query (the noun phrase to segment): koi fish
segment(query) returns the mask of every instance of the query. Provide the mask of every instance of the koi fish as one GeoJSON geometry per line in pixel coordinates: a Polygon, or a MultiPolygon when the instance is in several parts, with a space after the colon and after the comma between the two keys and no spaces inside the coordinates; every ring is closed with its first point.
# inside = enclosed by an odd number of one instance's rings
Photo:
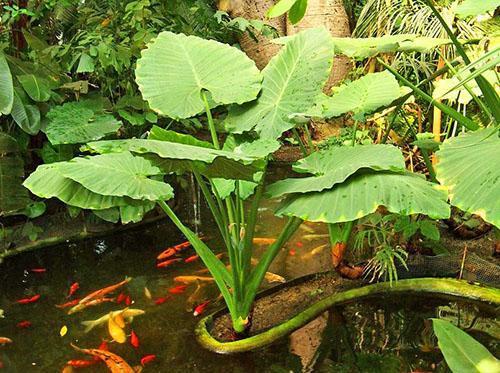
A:
{"type": "Polygon", "coordinates": [[[155,304],[158,305],[160,305],[164,303],[173,297],[169,296],[165,296],[167,297],[162,297],[155,300],[155,304]]]}
{"type": "Polygon", "coordinates": [[[175,259],[171,259],[161,262],[157,264],[157,268],[163,268],[172,265],[174,263],[178,262],[182,260],[181,258],[177,258],[175,259]]]}
{"type": "Polygon", "coordinates": [[[187,241],[184,242],[174,246],[173,247],[176,251],[177,252],[178,252],[191,246],[191,242],[187,241]]]}
{"type": "Polygon", "coordinates": [[[91,366],[96,364],[100,361],[98,360],[70,360],[66,362],[66,365],[69,366],[77,368],[82,368],[91,366]]]}
{"type": "Polygon", "coordinates": [[[328,244],[323,244],[311,250],[310,252],[303,255],[302,254],[302,259],[308,259],[318,254],[323,251],[327,246],[328,248],[328,244]]]}
{"type": "Polygon", "coordinates": [[[206,301],[200,304],[196,307],[195,308],[193,314],[195,317],[202,314],[210,302],[211,301],[206,301]]]}
{"type": "Polygon", "coordinates": [[[136,309],[124,308],[126,309],[111,312],[110,314],[107,314],[95,320],[90,320],[81,322],[86,328],[84,333],[87,333],[96,327],[107,322],[111,314],[114,317],[119,314],[125,319],[129,322],[132,322],[134,317],[139,316],[145,314],[145,311],[140,309],[136,309]]]}
{"type": "Polygon", "coordinates": [[[195,276],[177,276],[173,278],[174,282],[179,282],[185,284],[189,284],[194,283],[198,281],[203,282],[212,282],[214,281],[213,277],[195,276]]]}
{"type": "Polygon", "coordinates": [[[138,337],[136,333],[132,330],[131,333],[130,340],[130,344],[135,348],[139,348],[140,344],[139,338],[138,337]]]}
{"type": "Polygon", "coordinates": [[[278,282],[279,283],[284,283],[286,282],[285,278],[277,274],[270,272],[266,272],[264,278],[270,283],[278,282]]]}
{"type": "Polygon", "coordinates": [[[85,303],[93,299],[100,298],[101,298],[110,293],[130,282],[132,278],[128,277],[125,280],[118,283],[93,292],[89,294],[81,300],[81,303],[85,303]]]}
{"type": "Polygon", "coordinates": [[[31,271],[29,272],[36,273],[45,273],[47,270],[44,268],[33,268],[29,270],[31,271]]]}
{"type": "Polygon", "coordinates": [[[116,301],[119,304],[125,301],[126,297],[127,296],[123,293],[121,293],[117,296],[116,301]]]}
{"type": "Polygon", "coordinates": [[[149,363],[155,360],[156,359],[156,355],[150,354],[151,355],[147,355],[141,358],[141,365],[144,366],[149,363]]]}
{"type": "Polygon", "coordinates": [[[97,357],[103,361],[112,373],[134,373],[134,370],[130,366],[124,359],[117,355],[108,351],[96,349],[83,349],[71,344],[71,345],[76,351],[93,356],[97,357]]]}
{"type": "Polygon", "coordinates": [[[185,263],[190,263],[195,261],[200,258],[199,257],[198,255],[194,255],[189,257],[184,260],[185,263]]]}
{"type": "Polygon", "coordinates": [[[185,285],[179,285],[169,289],[168,292],[171,294],[180,294],[184,292],[186,290],[187,286],[185,285]]]}
{"type": "Polygon", "coordinates": [[[55,306],[55,307],[63,309],[63,308],[72,307],[76,305],[80,302],[80,299],[75,299],[68,302],[62,304],[56,305],[55,306]]]}
{"type": "Polygon", "coordinates": [[[131,297],[127,295],[125,299],[125,304],[126,306],[130,306],[132,303],[131,297]]]}
{"type": "Polygon", "coordinates": [[[269,245],[273,244],[276,240],[275,238],[253,237],[253,244],[260,245],[269,245]]]}
{"type": "Polygon", "coordinates": [[[303,243],[299,241],[297,243],[296,241],[296,246],[300,248],[304,247],[303,246],[303,243]]]}
{"type": "Polygon", "coordinates": [[[78,282],[75,282],[70,286],[69,291],[67,297],[68,298],[72,297],[75,293],[80,287],[78,282]]]}
{"type": "Polygon", "coordinates": [[[187,302],[186,302],[189,308],[188,307],[188,311],[192,311],[193,309],[193,305],[194,305],[201,299],[202,287],[201,283],[198,281],[196,281],[197,286],[194,292],[188,297],[187,302]]]}
{"type": "Polygon", "coordinates": [[[152,299],[152,295],[150,291],[147,287],[144,287],[144,294],[146,298],[150,300],[152,299]]]}
{"type": "Polygon", "coordinates": [[[113,302],[116,300],[113,298],[98,298],[89,301],[83,304],[81,299],[79,303],[72,307],[67,313],[69,315],[79,312],[89,307],[98,305],[102,303],[109,302],[113,302]]]}
{"type": "Polygon", "coordinates": [[[13,343],[13,342],[10,338],[4,337],[0,337],[0,345],[3,345],[13,343]]]}
{"type": "Polygon", "coordinates": [[[296,250],[294,249],[290,249],[289,252],[290,257],[291,256],[295,256],[296,254],[296,250]]]}
{"type": "Polygon", "coordinates": [[[177,253],[177,251],[172,247],[173,248],[169,248],[164,251],[157,256],[157,260],[163,260],[169,258],[177,253]]]}
{"type": "Polygon", "coordinates": [[[110,312],[108,319],[108,331],[113,340],[121,344],[125,343],[127,339],[124,331],[123,328],[125,325],[123,320],[123,324],[118,324],[120,323],[116,322],[112,312],[110,312]]]}
{"type": "Polygon", "coordinates": [[[16,303],[21,304],[28,304],[33,303],[39,300],[41,296],[40,293],[29,298],[25,298],[17,300],[16,303]]]}
{"type": "Polygon", "coordinates": [[[24,329],[28,328],[32,326],[32,323],[30,321],[24,320],[26,321],[22,321],[16,324],[16,327],[24,329]]]}

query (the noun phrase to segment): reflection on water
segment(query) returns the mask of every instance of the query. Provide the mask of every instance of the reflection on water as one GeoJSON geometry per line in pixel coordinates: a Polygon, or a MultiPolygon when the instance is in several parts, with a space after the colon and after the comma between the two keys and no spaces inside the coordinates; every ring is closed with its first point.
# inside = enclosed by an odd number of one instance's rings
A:
{"type": "MultiPolygon", "coordinates": [[[[221,356],[203,350],[194,339],[193,330],[197,320],[192,314],[193,306],[207,299],[216,299],[218,294],[212,284],[190,284],[184,293],[175,295],[159,306],[153,301],[167,295],[167,290],[175,285],[174,276],[196,274],[207,277],[200,262],[178,263],[163,269],[156,269],[155,256],[165,248],[183,241],[182,235],[167,222],[113,236],[49,248],[6,260],[0,267],[0,309],[4,310],[5,318],[0,318],[0,336],[10,337],[15,343],[0,347],[0,359],[6,372],[59,372],[67,360],[84,358],[71,350],[70,342],[86,348],[97,347],[103,339],[109,339],[106,326],[100,326],[86,334],[80,322],[97,318],[122,307],[111,303],[100,305],[70,316],[53,305],[65,302],[69,286],[76,281],[80,284],[79,296],[122,280],[127,276],[134,277],[127,290],[134,302],[132,307],[145,310],[146,314],[136,318],[127,329],[128,334],[133,329],[140,339],[140,347],[135,349],[129,344],[110,344],[110,349],[127,360],[131,366],[139,365],[141,357],[147,354],[157,354],[157,360],[144,368],[146,372],[292,372],[308,371],[331,372],[401,372],[434,371],[440,367],[441,357],[426,319],[440,315],[470,328],[470,332],[498,355],[498,325],[485,310],[477,311],[476,306],[459,305],[443,301],[434,303],[429,300],[378,300],[375,304],[366,302],[327,312],[311,324],[269,348],[235,356],[221,356]],[[40,293],[42,298],[34,304],[20,305],[14,301],[40,293]],[[23,330],[15,326],[21,321],[30,321],[32,326],[23,330]],[[31,268],[47,268],[46,273],[32,273],[31,268]],[[65,324],[69,332],[61,338],[60,331],[65,324]],[[151,292],[152,301],[145,296],[145,287],[151,292]]],[[[320,247],[326,243],[324,228],[318,225],[304,225],[273,264],[271,271],[289,279],[308,273],[328,269],[328,251],[320,247]]],[[[273,237],[279,230],[281,222],[271,216],[272,209],[264,207],[261,211],[258,236],[273,237]]],[[[219,251],[222,247],[209,224],[203,224],[200,231],[211,238],[209,245],[219,251]]],[[[98,365],[81,371],[106,372],[105,366],[98,365]]],[[[183,258],[193,255],[192,248],[183,252],[183,258]]],[[[257,247],[255,257],[266,248],[257,247]]],[[[201,219],[197,210],[195,220],[201,219]]],[[[191,205],[186,211],[193,212],[191,205]]]]}

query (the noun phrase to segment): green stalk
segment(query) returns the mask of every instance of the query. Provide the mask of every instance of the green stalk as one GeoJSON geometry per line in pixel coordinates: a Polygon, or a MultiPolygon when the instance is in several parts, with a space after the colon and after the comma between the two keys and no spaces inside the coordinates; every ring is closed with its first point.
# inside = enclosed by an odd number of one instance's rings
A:
{"type": "Polygon", "coordinates": [[[259,262],[250,275],[246,289],[243,307],[243,314],[248,315],[254,300],[255,296],[268,268],[282,247],[299,227],[302,223],[302,219],[295,217],[291,217],[276,240],[267,250],[261,258],[259,262]]]}
{"type": "Polygon", "coordinates": [[[304,124],[304,130],[306,137],[309,149],[309,153],[308,154],[312,153],[314,150],[314,146],[312,140],[311,134],[309,130],[308,124],[304,124]]]}
{"type": "Polygon", "coordinates": [[[296,140],[297,140],[303,156],[305,157],[309,154],[308,153],[304,145],[296,128],[292,128],[292,132],[296,138],[296,140]]]}
{"type": "Polygon", "coordinates": [[[215,202],[212,195],[206,185],[204,181],[198,171],[192,171],[196,179],[198,184],[200,187],[215,220],[220,232],[227,247],[231,243],[227,240],[229,239],[228,233],[227,226],[225,226],[222,214],[215,202]]]}
{"type": "Polygon", "coordinates": [[[347,243],[351,234],[352,230],[354,226],[355,221],[351,221],[341,224],[343,223],[328,224],[328,228],[330,239],[331,247],[338,243],[347,243]]]}
{"type": "Polygon", "coordinates": [[[353,129],[352,142],[352,146],[355,146],[356,144],[356,134],[358,125],[358,121],[355,121],[354,124],[353,129]]]}
{"type": "Polygon", "coordinates": [[[212,140],[213,144],[214,145],[216,149],[220,149],[220,145],[218,139],[217,134],[214,123],[210,108],[206,94],[204,90],[201,91],[201,96],[203,100],[207,117],[209,127],[212,140]]]}
{"type": "Polygon", "coordinates": [[[427,168],[429,172],[429,176],[432,182],[437,183],[438,183],[437,179],[436,178],[436,173],[433,165],[426,149],[420,149],[425,163],[427,168]]]}
{"type": "Polygon", "coordinates": [[[377,59],[379,63],[385,67],[389,71],[394,75],[404,84],[411,88],[417,94],[425,100],[431,104],[439,108],[440,110],[454,119],[469,130],[476,130],[480,127],[473,121],[470,118],[466,117],[449,106],[445,105],[440,102],[435,100],[428,94],[406,79],[390,66],[380,59],[377,59]]]}
{"type": "MultiPolygon", "coordinates": [[[[492,111],[494,118],[497,123],[500,122],[500,107],[499,103],[500,99],[494,88],[491,85],[483,76],[479,75],[475,79],[477,83],[483,94],[484,99],[485,99],[492,111]]],[[[470,64],[471,62],[465,50],[460,42],[441,15],[434,6],[432,0],[426,0],[427,5],[429,6],[434,14],[441,24],[456,48],[457,52],[462,58],[465,64],[470,64]]]]}
{"type": "Polygon", "coordinates": [[[386,143],[391,130],[394,124],[397,117],[397,114],[401,108],[404,102],[402,102],[396,107],[395,112],[395,114],[391,121],[385,130],[384,136],[383,137],[381,141],[381,144],[385,144],[386,143]]]}

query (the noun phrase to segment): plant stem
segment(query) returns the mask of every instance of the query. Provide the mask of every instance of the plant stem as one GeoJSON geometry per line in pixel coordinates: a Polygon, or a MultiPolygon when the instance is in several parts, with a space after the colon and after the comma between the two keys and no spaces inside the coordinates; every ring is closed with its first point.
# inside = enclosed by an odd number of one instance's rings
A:
{"type": "Polygon", "coordinates": [[[304,145],[296,128],[292,128],[292,132],[296,138],[296,140],[297,140],[303,156],[305,156],[304,157],[308,155],[308,153],[304,145]]]}
{"type": "Polygon", "coordinates": [[[309,153],[307,154],[311,154],[314,150],[314,146],[312,140],[311,134],[309,130],[308,123],[304,124],[304,132],[306,136],[307,141],[309,149],[309,153]]]}
{"type": "Polygon", "coordinates": [[[213,144],[216,149],[220,149],[220,145],[218,139],[217,134],[214,123],[210,108],[206,94],[204,90],[201,91],[201,96],[203,100],[207,117],[209,127],[212,140],[213,144]]]}

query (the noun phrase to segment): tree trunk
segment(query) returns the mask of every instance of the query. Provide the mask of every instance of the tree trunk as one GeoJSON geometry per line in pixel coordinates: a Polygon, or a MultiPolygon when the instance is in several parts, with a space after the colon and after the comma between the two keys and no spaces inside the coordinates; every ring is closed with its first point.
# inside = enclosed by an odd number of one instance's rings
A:
{"type": "MultiPolygon", "coordinates": [[[[286,35],[286,24],[284,16],[271,19],[266,19],[266,13],[269,8],[274,5],[275,0],[219,0],[218,6],[220,10],[226,11],[233,17],[242,17],[248,19],[256,19],[264,21],[274,27],[278,32],[280,36],[286,35]]],[[[261,35],[256,35],[256,40],[246,33],[242,35],[239,41],[242,50],[256,63],[257,67],[261,70],[266,66],[269,61],[279,50],[281,46],[274,44],[267,38],[261,35]]]]}

